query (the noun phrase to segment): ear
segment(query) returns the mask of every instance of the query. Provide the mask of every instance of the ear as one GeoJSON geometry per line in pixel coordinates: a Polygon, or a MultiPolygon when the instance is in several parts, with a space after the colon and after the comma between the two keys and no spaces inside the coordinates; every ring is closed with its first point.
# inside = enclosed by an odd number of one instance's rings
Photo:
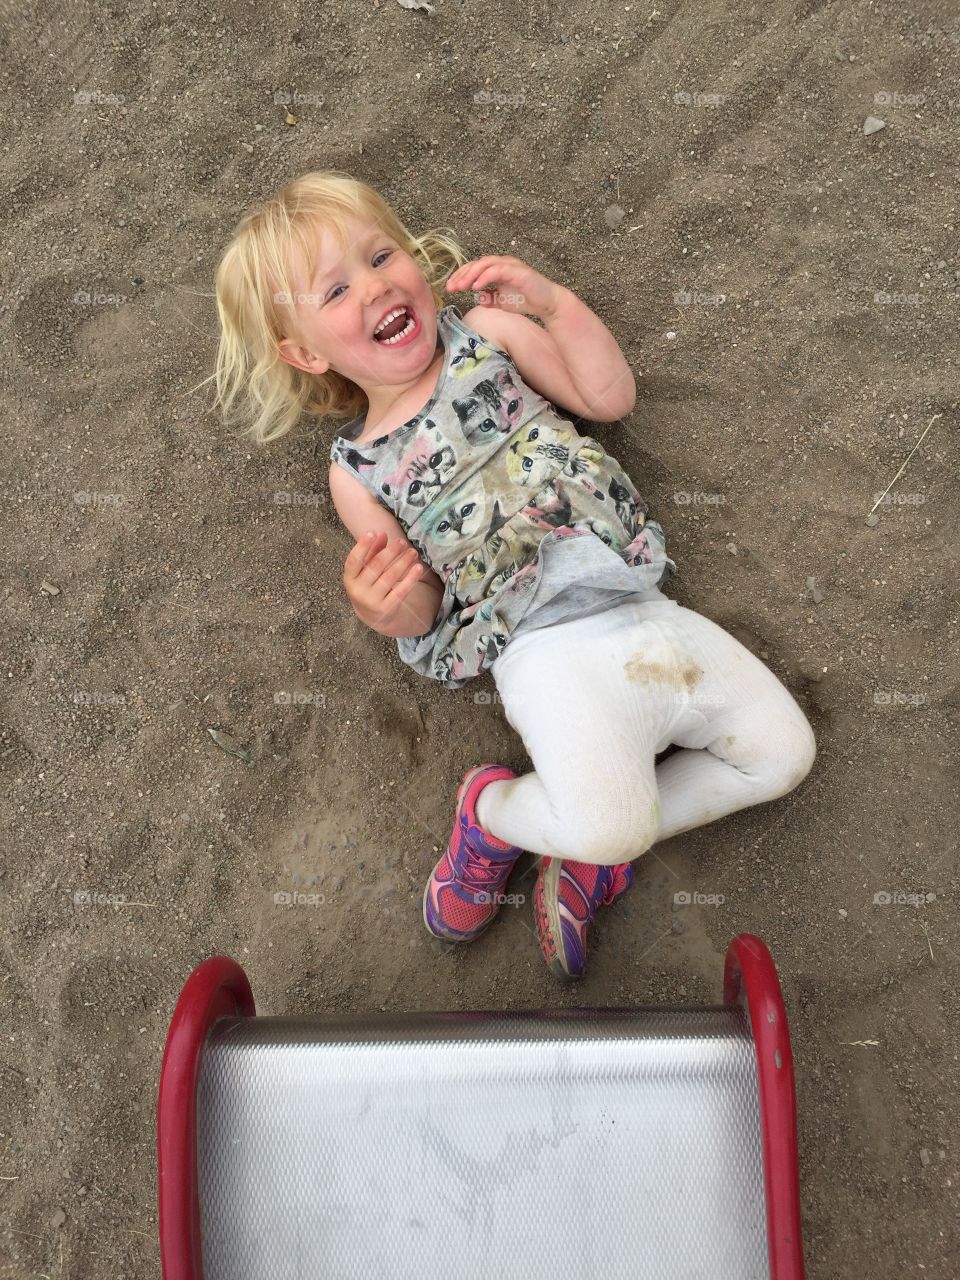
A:
{"type": "Polygon", "coordinates": [[[319,376],[327,372],[330,367],[329,361],[315,355],[306,348],[289,338],[285,338],[278,345],[277,351],[280,358],[292,366],[305,372],[319,376]]]}

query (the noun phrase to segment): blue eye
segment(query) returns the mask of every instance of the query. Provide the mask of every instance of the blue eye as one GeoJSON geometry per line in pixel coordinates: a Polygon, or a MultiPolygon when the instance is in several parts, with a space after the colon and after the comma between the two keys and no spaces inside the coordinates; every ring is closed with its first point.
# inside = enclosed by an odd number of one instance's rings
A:
{"type": "MultiPolygon", "coordinates": [[[[385,250],[378,252],[373,261],[375,262],[382,257],[389,257],[392,251],[385,250]]],[[[344,286],[337,286],[336,289],[332,290],[328,296],[327,301],[334,299],[338,290],[344,286]]]]}

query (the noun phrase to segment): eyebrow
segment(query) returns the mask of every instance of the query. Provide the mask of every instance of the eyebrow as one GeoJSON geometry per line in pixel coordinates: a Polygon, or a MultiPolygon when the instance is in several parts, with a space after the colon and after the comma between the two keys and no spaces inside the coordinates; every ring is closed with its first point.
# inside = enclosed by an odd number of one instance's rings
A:
{"type": "MultiPolygon", "coordinates": [[[[371,234],[369,234],[355,243],[362,245],[372,243],[381,238],[390,239],[379,227],[371,234]]],[[[329,280],[339,269],[339,267],[335,267],[321,275],[314,278],[310,286],[311,290],[329,280]]]]}

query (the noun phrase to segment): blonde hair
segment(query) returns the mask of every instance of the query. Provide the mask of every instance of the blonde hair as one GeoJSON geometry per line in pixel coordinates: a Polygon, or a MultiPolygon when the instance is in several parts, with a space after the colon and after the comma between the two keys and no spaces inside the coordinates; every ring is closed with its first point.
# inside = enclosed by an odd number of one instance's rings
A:
{"type": "Polygon", "coordinates": [[[343,247],[347,248],[347,220],[356,215],[373,221],[417,262],[431,290],[438,311],[450,301],[442,286],[449,273],[467,260],[451,228],[434,229],[414,236],[375,189],[339,170],[309,172],[284,186],[270,199],[244,216],[220,258],[215,277],[216,300],[221,330],[214,375],[217,390],[214,404],[226,421],[235,409],[242,423],[242,434],[261,447],[278,439],[295,427],[304,413],[319,418],[354,419],[367,409],[367,397],[359,386],[332,369],[319,376],[293,367],[279,355],[278,343],[297,327],[295,309],[290,301],[296,293],[289,276],[289,252],[294,245],[309,262],[319,224],[332,230],[343,247]]]}

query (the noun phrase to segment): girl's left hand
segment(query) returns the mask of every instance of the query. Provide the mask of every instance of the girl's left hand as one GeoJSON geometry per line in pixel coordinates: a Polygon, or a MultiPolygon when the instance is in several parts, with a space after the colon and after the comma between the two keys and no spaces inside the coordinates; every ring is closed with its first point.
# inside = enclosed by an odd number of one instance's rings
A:
{"type": "Polygon", "coordinates": [[[453,292],[479,291],[478,304],[517,313],[537,316],[543,320],[556,308],[562,288],[513,256],[485,256],[465,264],[452,273],[446,282],[446,290],[453,292]]]}

